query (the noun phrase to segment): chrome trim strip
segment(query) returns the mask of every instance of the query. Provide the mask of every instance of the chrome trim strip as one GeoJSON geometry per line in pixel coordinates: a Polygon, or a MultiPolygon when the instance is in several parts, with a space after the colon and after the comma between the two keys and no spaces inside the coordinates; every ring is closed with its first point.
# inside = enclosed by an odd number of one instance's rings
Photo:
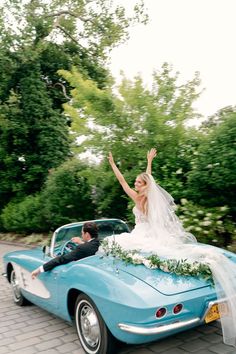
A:
{"type": "Polygon", "coordinates": [[[148,327],[150,328],[120,323],[119,322],[118,327],[122,330],[130,333],[142,335],[152,335],[159,334],[174,330],[180,329],[183,327],[193,325],[200,323],[200,319],[199,317],[188,320],[182,321],[180,321],[165,325],[160,325],[153,327],[148,327]]]}

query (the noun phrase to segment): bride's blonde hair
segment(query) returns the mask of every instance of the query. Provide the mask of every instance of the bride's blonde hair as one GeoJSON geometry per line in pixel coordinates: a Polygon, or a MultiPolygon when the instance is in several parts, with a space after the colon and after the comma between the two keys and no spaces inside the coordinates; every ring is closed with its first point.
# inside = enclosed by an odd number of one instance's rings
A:
{"type": "Polygon", "coordinates": [[[138,177],[139,178],[144,182],[144,185],[139,192],[139,194],[138,198],[140,202],[141,210],[146,216],[148,212],[148,190],[151,182],[150,179],[149,174],[148,174],[144,172],[144,173],[139,174],[138,177]]]}

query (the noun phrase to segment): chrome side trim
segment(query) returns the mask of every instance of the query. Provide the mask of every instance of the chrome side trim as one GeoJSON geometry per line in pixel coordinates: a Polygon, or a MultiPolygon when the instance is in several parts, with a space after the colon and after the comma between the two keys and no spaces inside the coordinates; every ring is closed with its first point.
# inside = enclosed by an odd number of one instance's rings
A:
{"type": "Polygon", "coordinates": [[[170,324],[164,325],[160,325],[152,327],[146,328],[148,327],[144,327],[138,326],[125,324],[123,323],[119,323],[118,326],[121,330],[131,333],[135,334],[144,335],[152,335],[159,334],[167,332],[174,330],[180,329],[187,326],[194,325],[198,323],[200,323],[200,319],[201,318],[197,317],[192,319],[184,321],[175,322],[170,324]]]}

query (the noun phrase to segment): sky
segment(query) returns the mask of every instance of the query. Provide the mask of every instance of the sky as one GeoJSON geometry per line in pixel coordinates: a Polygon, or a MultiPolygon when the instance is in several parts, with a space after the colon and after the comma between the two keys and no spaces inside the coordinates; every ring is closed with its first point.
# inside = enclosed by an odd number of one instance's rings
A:
{"type": "MultiPolygon", "coordinates": [[[[205,89],[195,104],[196,110],[205,117],[214,114],[217,110],[229,105],[236,105],[236,51],[235,47],[236,29],[236,0],[144,0],[146,10],[149,15],[149,25],[137,25],[130,30],[130,40],[112,51],[110,69],[119,83],[121,69],[128,78],[132,79],[136,75],[140,73],[146,83],[151,83],[153,70],[160,70],[163,63],[168,61],[173,67],[173,71],[180,71],[180,79],[184,82],[192,79],[196,71],[200,71],[201,84],[200,89],[205,89]]],[[[134,0],[117,0],[122,4],[129,7],[137,1],[134,0]]]]}

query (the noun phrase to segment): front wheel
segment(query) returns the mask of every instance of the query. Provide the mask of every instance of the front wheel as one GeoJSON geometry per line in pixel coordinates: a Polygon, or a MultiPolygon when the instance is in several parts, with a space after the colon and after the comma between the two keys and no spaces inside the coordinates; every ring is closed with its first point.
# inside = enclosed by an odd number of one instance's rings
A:
{"type": "Polygon", "coordinates": [[[84,294],[80,294],[77,299],[75,307],[75,315],[76,327],[77,331],[80,341],[85,353],[90,354],[115,354],[115,339],[112,335],[107,327],[93,302],[88,296],[84,294]]]}
{"type": "Polygon", "coordinates": [[[13,298],[15,303],[19,306],[24,306],[30,304],[30,302],[22,295],[21,290],[19,283],[19,281],[17,277],[16,273],[14,269],[12,269],[10,277],[10,282],[13,294],[13,298]]]}

